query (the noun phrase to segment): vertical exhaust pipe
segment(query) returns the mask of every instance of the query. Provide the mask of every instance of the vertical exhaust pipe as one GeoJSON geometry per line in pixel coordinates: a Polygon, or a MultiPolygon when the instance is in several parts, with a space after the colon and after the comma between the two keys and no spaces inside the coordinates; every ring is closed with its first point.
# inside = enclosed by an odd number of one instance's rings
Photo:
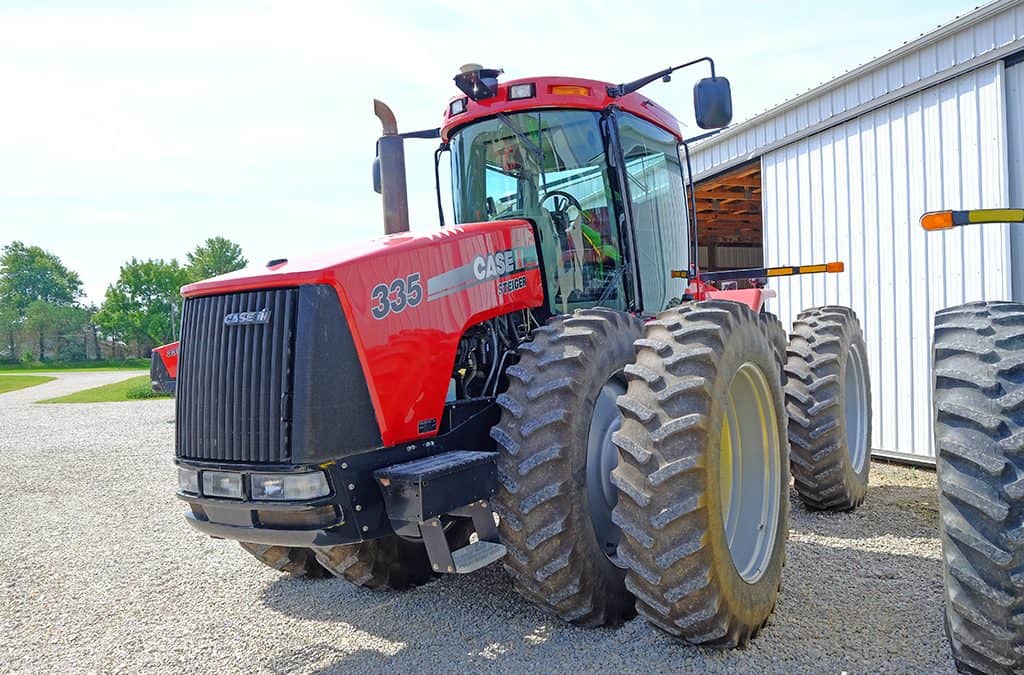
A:
{"type": "Polygon", "coordinates": [[[403,139],[398,133],[396,118],[392,110],[382,101],[374,99],[374,113],[380,119],[382,126],[382,135],[378,141],[377,147],[379,167],[379,183],[382,196],[385,234],[391,234],[409,231],[409,223],[407,186],[403,139]]]}

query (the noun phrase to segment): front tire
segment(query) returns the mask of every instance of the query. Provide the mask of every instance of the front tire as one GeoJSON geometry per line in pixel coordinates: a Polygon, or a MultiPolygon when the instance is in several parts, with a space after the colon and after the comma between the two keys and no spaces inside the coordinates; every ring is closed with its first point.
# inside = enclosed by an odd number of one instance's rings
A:
{"type": "Polygon", "coordinates": [[[379,538],[358,543],[316,549],[316,559],[327,571],[356,585],[373,589],[404,590],[425,584],[434,577],[425,547],[422,543],[408,541],[392,534],[379,538]]]}
{"type": "Polygon", "coordinates": [[[509,389],[497,399],[503,410],[500,422],[490,433],[499,444],[499,491],[492,500],[500,516],[499,531],[508,552],[504,562],[520,594],[567,621],[586,626],[617,624],[633,615],[633,598],[624,585],[625,570],[615,563],[619,532],[610,519],[616,493],[609,476],[619,457],[610,437],[621,421],[614,400],[626,390],[622,369],[633,360],[633,342],[643,331],[639,318],[600,307],[557,317],[535,331],[532,340],[519,346],[520,361],[507,369],[509,389]]]}
{"type": "Polygon", "coordinates": [[[944,564],[945,610],[946,627],[955,664],[960,672],[993,674],[1024,672],[1024,482],[1024,304],[978,302],[943,310],[936,315],[934,337],[934,381],[935,439],[939,493],[940,535],[944,564]]]}
{"type": "Polygon", "coordinates": [[[794,323],[788,348],[786,392],[794,485],[803,503],[814,510],[847,511],[859,506],[864,500],[868,487],[872,425],[871,389],[866,347],[858,318],[851,309],[837,306],[826,306],[802,311],[794,323]]]}
{"type": "Polygon", "coordinates": [[[744,305],[726,301],[709,301],[685,305],[665,312],[646,325],[644,338],[636,342],[636,362],[625,370],[630,379],[627,394],[618,400],[624,423],[614,438],[622,458],[612,477],[621,494],[613,514],[624,535],[618,553],[628,566],[626,585],[637,597],[637,610],[652,624],[691,643],[720,647],[744,646],[763,627],[774,607],[780,586],[788,519],[788,459],[785,410],[777,352],[756,313],[744,305]]]}
{"type": "Polygon", "coordinates": [[[322,578],[329,576],[329,572],[317,562],[314,552],[310,549],[298,547],[275,546],[245,542],[239,542],[241,547],[265,565],[272,568],[295,577],[322,578]]]}

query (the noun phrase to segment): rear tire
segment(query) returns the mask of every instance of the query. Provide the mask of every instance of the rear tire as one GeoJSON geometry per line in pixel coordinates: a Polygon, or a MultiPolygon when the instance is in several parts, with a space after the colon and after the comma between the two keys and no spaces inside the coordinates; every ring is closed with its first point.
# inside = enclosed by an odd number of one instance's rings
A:
{"type": "Polygon", "coordinates": [[[241,547],[269,567],[296,577],[321,578],[329,576],[329,572],[318,563],[312,550],[305,548],[266,545],[247,542],[239,542],[241,547]]]}
{"type": "Polygon", "coordinates": [[[944,560],[945,616],[947,633],[958,670],[971,673],[1018,673],[1024,671],[1024,516],[1024,394],[1024,304],[979,302],[943,310],[936,314],[934,340],[934,373],[935,439],[939,492],[940,535],[944,560]]]}
{"type": "Polygon", "coordinates": [[[499,490],[492,500],[500,516],[499,531],[508,552],[504,562],[520,594],[567,621],[586,626],[617,624],[634,615],[634,599],[624,586],[625,569],[613,563],[619,534],[610,517],[616,493],[610,482],[610,472],[618,456],[610,437],[620,420],[614,399],[626,389],[622,369],[633,360],[633,342],[643,332],[640,320],[628,314],[598,307],[556,318],[534,331],[533,339],[519,346],[520,361],[507,369],[509,389],[497,399],[503,410],[501,421],[490,432],[499,445],[499,490]]]}
{"type": "Polygon", "coordinates": [[[826,306],[802,311],[794,323],[788,348],[786,391],[791,449],[791,467],[797,492],[805,506],[816,510],[847,511],[859,506],[866,496],[870,467],[870,448],[872,424],[871,389],[866,347],[858,319],[852,309],[836,306],[826,306]]]}
{"type": "Polygon", "coordinates": [[[613,515],[624,534],[618,553],[629,567],[625,584],[637,597],[637,610],[652,624],[691,643],[719,647],[741,647],[757,634],[773,611],[780,587],[788,522],[789,465],[786,438],[786,414],[777,353],[757,314],[744,305],[726,300],[692,303],[664,312],[646,325],[644,338],[636,342],[636,361],[625,370],[630,379],[628,393],[618,400],[624,423],[614,439],[622,452],[612,478],[620,493],[613,515]]]}

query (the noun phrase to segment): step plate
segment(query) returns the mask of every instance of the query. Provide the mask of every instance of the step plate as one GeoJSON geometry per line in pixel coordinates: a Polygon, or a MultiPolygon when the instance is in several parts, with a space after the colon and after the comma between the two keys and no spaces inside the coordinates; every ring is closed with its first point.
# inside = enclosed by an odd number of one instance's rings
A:
{"type": "Polygon", "coordinates": [[[452,552],[452,558],[455,564],[455,572],[462,574],[473,572],[501,559],[506,553],[506,548],[503,544],[484,541],[478,541],[467,546],[452,552]]]}

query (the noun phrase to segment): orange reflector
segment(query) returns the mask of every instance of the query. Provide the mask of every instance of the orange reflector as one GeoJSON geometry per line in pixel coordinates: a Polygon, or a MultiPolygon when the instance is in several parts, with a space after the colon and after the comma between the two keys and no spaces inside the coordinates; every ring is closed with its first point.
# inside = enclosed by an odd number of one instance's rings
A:
{"type": "Polygon", "coordinates": [[[845,267],[843,262],[831,262],[825,264],[825,271],[828,273],[841,273],[845,271],[845,267]]]}
{"type": "Polygon", "coordinates": [[[952,229],[954,225],[952,211],[939,211],[927,213],[921,217],[920,223],[923,228],[928,231],[935,231],[952,229]]]}
{"type": "Polygon", "coordinates": [[[578,96],[589,96],[590,92],[589,87],[574,85],[552,85],[550,88],[550,93],[555,95],[578,96]]]}

